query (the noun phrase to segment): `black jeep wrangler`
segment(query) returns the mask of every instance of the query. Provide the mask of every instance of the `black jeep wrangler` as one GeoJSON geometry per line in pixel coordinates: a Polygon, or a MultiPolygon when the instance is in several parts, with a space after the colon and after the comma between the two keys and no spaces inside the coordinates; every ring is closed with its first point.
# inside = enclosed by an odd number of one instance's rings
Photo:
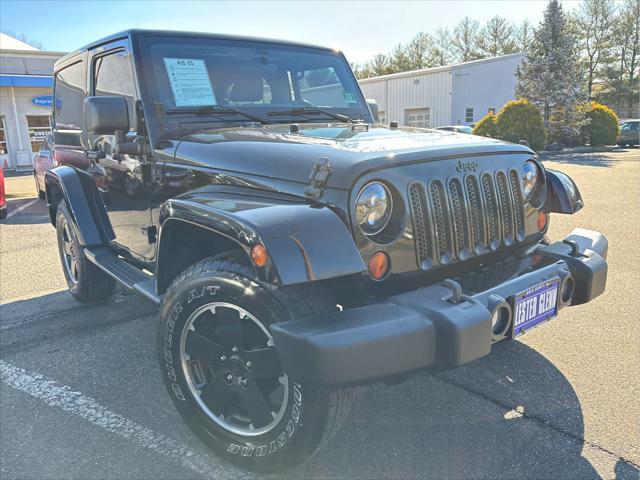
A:
{"type": "Polygon", "coordinates": [[[349,408],[355,386],[373,382],[396,382],[417,371],[449,369],[489,354],[494,343],[513,339],[566,307],[589,302],[605,290],[607,241],[600,233],[577,228],[565,240],[550,244],[546,237],[550,213],[572,214],[584,206],[578,188],[566,174],[544,168],[527,146],[443,131],[378,125],[342,53],[333,50],[291,43],[213,35],[132,30],[111,36],[65,56],[55,64],[54,129],[77,137],[80,152],[92,161],[87,171],[61,166],[46,173],[46,196],[66,279],[73,295],[83,302],[104,302],[114,291],[116,281],[160,306],[157,334],[158,357],[168,392],[182,417],[209,447],[245,467],[269,472],[293,466],[310,456],[338,429],[349,408]],[[93,175],[108,179],[108,197],[97,188],[93,175]]]}

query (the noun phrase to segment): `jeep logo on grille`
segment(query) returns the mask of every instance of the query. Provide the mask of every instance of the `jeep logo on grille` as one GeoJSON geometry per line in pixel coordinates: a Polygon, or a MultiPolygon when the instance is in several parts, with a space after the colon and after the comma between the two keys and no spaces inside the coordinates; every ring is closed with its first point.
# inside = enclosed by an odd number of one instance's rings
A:
{"type": "Polygon", "coordinates": [[[475,172],[477,171],[479,167],[477,162],[473,161],[463,161],[459,160],[457,164],[456,169],[458,172],[475,172]]]}

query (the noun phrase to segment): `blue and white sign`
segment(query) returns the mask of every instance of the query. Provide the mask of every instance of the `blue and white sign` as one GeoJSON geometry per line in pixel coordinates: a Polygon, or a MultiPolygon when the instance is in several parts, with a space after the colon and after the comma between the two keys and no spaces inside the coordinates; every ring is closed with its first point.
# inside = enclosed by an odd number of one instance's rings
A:
{"type": "MultiPolygon", "coordinates": [[[[52,108],[52,103],[53,95],[45,95],[32,98],[32,103],[38,106],[48,108],[52,108]]],[[[56,97],[56,106],[59,108],[61,105],[61,99],[58,97],[56,97]]]]}

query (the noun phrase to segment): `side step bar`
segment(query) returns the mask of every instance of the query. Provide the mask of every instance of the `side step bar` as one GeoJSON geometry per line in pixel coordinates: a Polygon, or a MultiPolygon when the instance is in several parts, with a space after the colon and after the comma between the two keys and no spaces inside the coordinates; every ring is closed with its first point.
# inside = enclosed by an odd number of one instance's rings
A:
{"type": "Polygon", "coordinates": [[[86,258],[106,273],[111,276],[127,288],[135,291],[153,302],[157,304],[161,304],[161,297],[156,294],[155,285],[155,276],[147,274],[126,262],[103,247],[95,247],[91,248],[85,248],[85,254],[86,258]]]}

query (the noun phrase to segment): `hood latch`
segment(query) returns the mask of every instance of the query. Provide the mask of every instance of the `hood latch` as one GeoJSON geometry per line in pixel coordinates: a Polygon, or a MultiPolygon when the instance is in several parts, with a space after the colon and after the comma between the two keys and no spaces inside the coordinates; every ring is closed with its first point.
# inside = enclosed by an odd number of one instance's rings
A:
{"type": "Polygon", "coordinates": [[[305,187],[304,194],[315,199],[321,198],[323,194],[323,190],[325,187],[329,178],[333,171],[328,158],[319,158],[317,162],[313,167],[309,177],[309,184],[305,187]]]}

